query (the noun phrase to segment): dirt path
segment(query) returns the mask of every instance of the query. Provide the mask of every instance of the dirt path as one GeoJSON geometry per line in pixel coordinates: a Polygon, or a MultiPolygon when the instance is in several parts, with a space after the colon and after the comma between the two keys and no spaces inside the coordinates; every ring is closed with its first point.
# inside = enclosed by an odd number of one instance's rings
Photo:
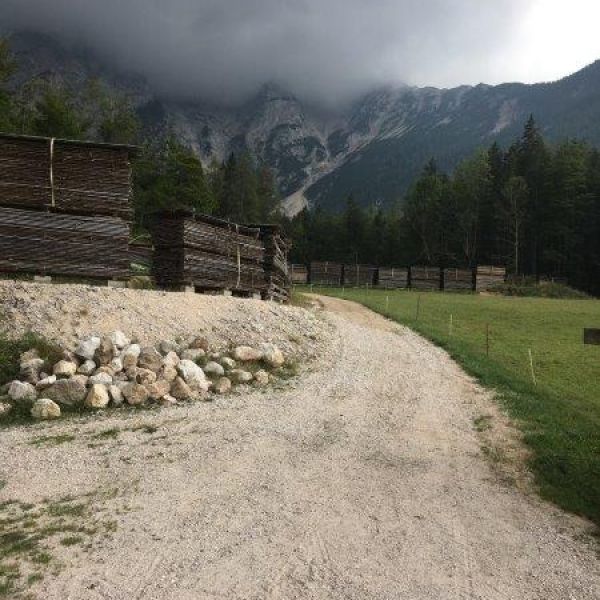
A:
{"type": "Polygon", "coordinates": [[[312,372],[291,389],[250,395],[160,413],[7,431],[0,446],[0,477],[8,481],[1,497],[15,497],[35,503],[46,497],[93,492],[98,514],[111,513],[117,521],[116,532],[94,541],[88,549],[59,549],[65,568],[56,576],[48,576],[35,592],[45,599],[333,599],[539,599],[600,599],[600,570],[593,545],[578,534],[580,522],[500,481],[482,452],[473,421],[488,399],[441,350],[359,306],[337,300],[321,299],[337,329],[330,349],[312,372]],[[77,439],[58,446],[29,444],[33,437],[74,431],[77,439]],[[98,432],[119,428],[117,437],[94,438],[98,432]],[[158,430],[134,428],[140,424],[153,425],[158,430]]]}

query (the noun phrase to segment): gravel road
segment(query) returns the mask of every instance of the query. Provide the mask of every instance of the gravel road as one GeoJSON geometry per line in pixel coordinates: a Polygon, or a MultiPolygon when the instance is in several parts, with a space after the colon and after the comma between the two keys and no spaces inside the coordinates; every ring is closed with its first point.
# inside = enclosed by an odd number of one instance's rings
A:
{"type": "Polygon", "coordinates": [[[585,523],[506,483],[482,451],[483,437],[474,429],[473,418],[493,410],[488,397],[441,351],[414,334],[358,306],[343,301],[322,298],[334,331],[315,368],[285,389],[236,396],[211,403],[136,415],[77,421],[3,431],[0,447],[0,479],[7,480],[0,499],[16,498],[34,503],[66,494],[93,499],[96,514],[111,514],[117,523],[115,532],[94,538],[89,547],[60,547],[55,550],[65,567],[56,575],[49,575],[32,591],[45,600],[88,599],[401,599],[534,599],[555,600],[600,598],[600,563],[585,523]],[[37,436],[66,433],[75,433],[75,439],[59,445],[29,443],[37,436]],[[93,437],[112,428],[118,436],[93,437]]]}

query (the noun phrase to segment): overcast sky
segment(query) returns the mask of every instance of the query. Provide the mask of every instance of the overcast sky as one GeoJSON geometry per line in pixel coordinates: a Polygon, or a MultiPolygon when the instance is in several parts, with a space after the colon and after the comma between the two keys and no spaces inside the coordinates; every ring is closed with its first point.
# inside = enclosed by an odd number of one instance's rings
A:
{"type": "Polygon", "coordinates": [[[538,82],[560,78],[600,58],[600,0],[0,0],[0,24],[13,30],[30,29],[59,34],[71,41],[84,42],[119,66],[143,73],[161,93],[190,98],[205,97],[213,100],[235,102],[251,94],[262,82],[276,81],[303,98],[335,105],[376,85],[403,82],[415,85],[449,86],[510,81],[538,82]]]}

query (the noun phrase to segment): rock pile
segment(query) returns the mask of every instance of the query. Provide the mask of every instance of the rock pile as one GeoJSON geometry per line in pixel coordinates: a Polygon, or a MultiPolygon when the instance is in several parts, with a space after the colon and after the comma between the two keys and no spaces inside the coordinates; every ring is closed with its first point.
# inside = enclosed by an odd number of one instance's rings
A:
{"type": "Polygon", "coordinates": [[[122,331],[116,331],[107,336],[100,337],[93,336],[80,340],[73,351],[64,351],[61,360],[49,366],[34,349],[21,355],[19,379],[5,386],[7,397],[0,397],[0,418],[9,413],[13,406],[26,406],[35,419],[47,420],[60,417],[62,408],[86,408],[96,410],[112,406],[143,406],[152,403],[171,405],[186,401],[208,400],[211,394],[228,394],[234,385],[247,384],[266,387],[285,363],[285,357],[276,345],[265,343],[256,348],[248,346],[237,346],[229,353],[211,352],[207,340],[200,336],[184,342],[161,341],[157,346],[143,346],[133,342],[122,331]]]}

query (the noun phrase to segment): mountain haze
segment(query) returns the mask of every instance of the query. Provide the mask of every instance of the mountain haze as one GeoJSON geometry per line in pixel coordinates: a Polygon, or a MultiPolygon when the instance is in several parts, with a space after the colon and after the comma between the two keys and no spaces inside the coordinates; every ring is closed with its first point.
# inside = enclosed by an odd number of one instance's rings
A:
{"type": "Polygon", "coordinates": [[[533,112],[545,136],[552,141],[574,136],[600,145],[600,61],[575,74],[553,83],[530,85],[512,83],[495,86],[481,85],[444,89],[397,86],[375,90],[336,111],[305,104],[274,83],[265,84],[255,96],[237,107],[217,106],[199,100],[183,102],[158,96],[141,75],[114,70],[83,47],[68,47],[47,36],[34,33],[12,35],[12,47],[20,67],[16,82],[21,83],[38,76],[55,76],[76,87],[82,86],[88,77],[101,77],[114,88],[128,94],[134,103],[147,130],[161,134],[171,129],[207,163],[213,159],[223,160],[232,152],[248,151],[275,171],[284,203],[290,213],[296,212],[307,204],[337,210],[351,193],[362,205],[376,204],[387,205],[400,198],[429,159],[433,156],[443,169],[450,170],[479,147],[487,148],[494,140],[506,144],[518,135],[527,117],[533,112]]]}

